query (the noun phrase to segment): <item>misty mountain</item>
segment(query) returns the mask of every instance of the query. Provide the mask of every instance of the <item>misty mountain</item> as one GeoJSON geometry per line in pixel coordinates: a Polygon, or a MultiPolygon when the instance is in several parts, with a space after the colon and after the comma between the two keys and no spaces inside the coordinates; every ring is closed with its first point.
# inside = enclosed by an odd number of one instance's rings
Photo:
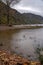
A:
{"type": "Polygon", "coordinates": [[[25,23],[28,24],[42,24],[43,22],[43,17],[41,16],[30,13],[23,13],[22,15],[24,18],[25,23]]]}

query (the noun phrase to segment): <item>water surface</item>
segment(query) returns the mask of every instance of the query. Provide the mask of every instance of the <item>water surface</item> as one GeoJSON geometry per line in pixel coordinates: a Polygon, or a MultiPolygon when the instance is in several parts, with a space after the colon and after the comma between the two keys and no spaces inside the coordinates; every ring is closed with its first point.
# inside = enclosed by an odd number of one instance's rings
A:
{"type": "Polygon", "coordinates": [[[30,57],[31,55],[31,60],[33,56],[34,57],[35,56],[34,51],[34,45],[39,44],[41,44],[43,47],[43,28],[39,28],[41,29],[26,29],[16,30],[12,30],[0,31],[0,50],[8,50],[13,52],[17,52],[16,53],[21,55],[27,58],[28,58],[28,55],[30,57]],[[2,44],[4,45],[1,45],[2,44]]]}

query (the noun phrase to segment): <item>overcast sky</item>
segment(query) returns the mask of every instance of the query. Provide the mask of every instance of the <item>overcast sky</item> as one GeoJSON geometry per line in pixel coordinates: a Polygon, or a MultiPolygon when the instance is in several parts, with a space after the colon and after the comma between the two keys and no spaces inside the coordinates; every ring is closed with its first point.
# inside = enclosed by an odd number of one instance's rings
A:
{"type": "Polygon", "coordinates": [[[13,8],[14,8],[20,12],[23,13],[29,13],[27,12],[37,14],[39,15],[42,15],[43,17],[43,0],[22,0],[17,4],[12,7],[13,8]]]}

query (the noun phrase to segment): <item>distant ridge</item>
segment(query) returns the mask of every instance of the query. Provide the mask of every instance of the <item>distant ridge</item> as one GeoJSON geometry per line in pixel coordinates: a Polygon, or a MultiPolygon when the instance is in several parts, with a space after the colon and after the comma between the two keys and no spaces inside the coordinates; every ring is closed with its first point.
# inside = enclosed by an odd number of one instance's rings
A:
{"type": "Polygon", "coordinates": [[[25,23],[32,24],[43,24],[43,17],[39,15],[37,15],[30,13],[25,13],[21,14],[23,15],[25,22],[25,23]]]}

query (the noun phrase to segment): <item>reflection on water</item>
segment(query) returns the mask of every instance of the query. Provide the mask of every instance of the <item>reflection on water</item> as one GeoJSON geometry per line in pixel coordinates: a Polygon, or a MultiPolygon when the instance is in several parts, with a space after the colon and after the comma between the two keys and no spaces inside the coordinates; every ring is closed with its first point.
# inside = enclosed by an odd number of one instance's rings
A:
{"type": "Polygon", "coordinates": [[[34,47],[32,47],[36,44],[41,44],[43,47],[43,28],[41,29],[28,29],[16,30],[12,30],[4,31],[0,31],[0,50],[4,50],[2,49],[7,50],[14,52],[16,52],[16,53],[21,55],[25,57],[26,57],[26,58],[31,56],[31,60],[34,55],[35,57],[34,51],[34,47]]]}

